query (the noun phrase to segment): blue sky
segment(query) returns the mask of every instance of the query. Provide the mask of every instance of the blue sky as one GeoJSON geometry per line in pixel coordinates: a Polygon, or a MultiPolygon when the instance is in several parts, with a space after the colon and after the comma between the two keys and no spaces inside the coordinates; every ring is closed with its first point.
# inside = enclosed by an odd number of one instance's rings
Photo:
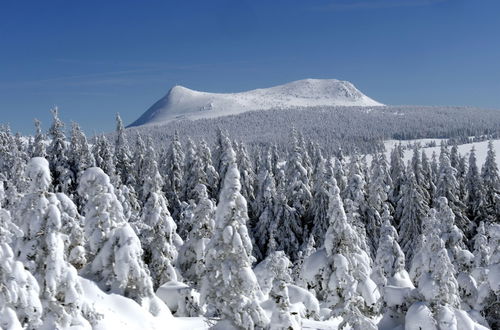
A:
{"type": "Polygon", "coordinates": [[[14,1],[0,0],[0,123],[9,123],[14,131],[32,134],[33,118],[39,118],[46,129],[50,124],[50,108],[57,104],[65,121],[78,121],[88,134],[112,130],[114,126],[114,113],[119,112],[126,123],[132,122],[176,83],[194,89],[216,92],[231,92],[269,86],[305,78],[335,78],[351,81],[368,96],[387,104],[466,105],[500,109],[500,0],[369,0],[247,1],[243,0],[163,1],[14,1]]]}

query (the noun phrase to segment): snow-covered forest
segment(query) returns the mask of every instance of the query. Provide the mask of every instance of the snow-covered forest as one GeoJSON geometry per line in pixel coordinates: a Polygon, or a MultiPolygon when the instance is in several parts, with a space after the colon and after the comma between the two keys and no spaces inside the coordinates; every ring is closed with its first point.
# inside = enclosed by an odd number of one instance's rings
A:
{"type": "MultiPolygon", "coordinates": [[[[52,126],[45,132],[37,120],[33,138],[14,134],[5,126],[0,131],[0,327],[4,329],[85,329],[128,328],[124,320],[112,322],[109,310],[99,299],[124,306],[122,317],[140,310],[135,319],[156,320],[165,328],[272,329],[496,329],[500,328],[500,178],[495,152],[491,143],[484,164],[477,163],[474,149],[461,155],[456,144],[442,144],[439,153],[427,154],[419,144],[414,144],[412,160],[404,162],[402,145],[396,145],[387,158],[383,149],[383,138],[398,137],[389,119],[386,130],[364,129],[357,123],[358,140],[348,142],[349,156],[337,148],[350,138],[338,131],[317,129],[325,137],[319,142],[310,129],[294,128],[267,143],[235,140],[232,132],[210,130],[216,138],[203,140],[198,129],[191,138],[185,129],[158,139],[159,127],[148,134],[145,129],[126,130],[118,115],[116,133],[87,138],[76,122],[68,130],[54,109],[52,126]]],[[[498,122],[490,111],[474,118],[475,125],[466,130],[469,115],[458,116],[452,124],[434,115],[434,125],[419,133],[429,120],[409,109],[408,126],[400,126],[406,138],[419,138],[431,134],[458,138],[476,135],[482,140],[498,136],[498,122]]],[[[231,117],[196,122],[199,127],[211,127],[231,117]]],[[[242,114],[246,118],[272,115],[273,111],[242,114]]],[[[389,107],[377,116],[380,122],[393,113],[389,107]]],[[[262,126],[269,130],[270,121],[262,120],[262,126]]]]}

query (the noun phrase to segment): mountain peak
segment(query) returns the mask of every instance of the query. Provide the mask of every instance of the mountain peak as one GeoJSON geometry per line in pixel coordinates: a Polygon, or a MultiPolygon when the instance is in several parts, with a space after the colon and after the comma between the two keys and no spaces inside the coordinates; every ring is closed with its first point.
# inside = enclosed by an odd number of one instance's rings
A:
{"type": "Polygon", "coordinates": [[[381,106],[384,105],[368,97],[362,93],[350,82],[333,79],[309,79],[295,81],[281,85],[236,93],[212,93],[197,91],[178,85],[173,86],[165,96],[154,104],[138,119],[129,126],[136,126],[148,124],[159,124],[181,119],[192,119],[209,118],[237,114],[248,111],[291,108],[306,108],[316,106],[381,106]]]}

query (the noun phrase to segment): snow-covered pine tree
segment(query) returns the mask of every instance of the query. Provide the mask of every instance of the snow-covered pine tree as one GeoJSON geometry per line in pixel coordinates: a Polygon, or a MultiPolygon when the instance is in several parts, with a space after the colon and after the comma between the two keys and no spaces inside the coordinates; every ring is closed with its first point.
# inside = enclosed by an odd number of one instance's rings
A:
{"type": "Polygon", "coordinates": [[[493,329],[497,329],[500,325],[500,282],[499,278],[500,270],[500,224],[496,223],[488,225],[488,230],[490,255],[487,273],[487,278],[489,286],[489,291],[488,293],[481,303],[483,309],[483,313],[489,325],[493,329]]]}
{"type": "MultiPolygon", "coordinates": [[[[405,181],[406,176],[405,171],[405,167],[403,159],[403,150],[401,144],[397,144],[393,149],[390,156],[390,174],[392,181],[392,185],[391,189],[389,193],[388,199],[395,210],[397,206],[398,201],[401,195],[401,188],[405,181]]],[[[399,223],[400,219],[396,216],[394,220],[396,225],[400,224],[399,223]]]]}
{"type": "Polygon", "coordinates": [[[182,209],[181,201],[183,178],[183,174],[184,154],[177,130],[173,135],[171,143],[166,156],[164,170],[165,172],[161,174],[165,179],[165,184],[164,188],[169,204],[168,204],[172,212],[172,217],[175,219],[179,219],[182,209]]]}
{"type": "MultiPolygon", "coordinates": [[[[176,231],[177,227],[171,216],[167,206],[167,201],[162,193],[161,189],[163,181],[159,173],[157,164],[154,157],[146,157],[144,161],[144,187],[142,190],[145,199],[145,203],[141,211],[139,230],[139,237],[144,251],[143,258],[144,262],[148,265],[151,275],[154,289],[171,280],[177,281],[177,273],[174,267],[178,253],[176,248],[182,246],[182,241],[176,231]]],[[[151,142],[148,142],[148,155],[155,155],[151,142]]]]}
{"type": "MultiPolygon", "coordinates": [[[[146,158],[151,158],[155,161],[157,158],[153,148],[147,148],[145,143],[140,134],[138,134],[136,138],[135,147],[133,151],[132,162],[132,167],[133,171],[131,174],[134,178],[133,180],[134,184],[133,188],[137,193],[140,204],[143,205],[146,201],[146,196],[149,192],[143,192],[144,180],[146,180],[147,173],[144,173],[145,164],[146,158]],[[151,150],[153,153],[151,154],[151,150]]],[[[148,138],[151,139],[151,137],[148,138]]]]}
{"type": "Polygon", "coordinates": [[[180,249],[177,263],[180,271],[185,279],[192,283],[195,288],[199,289],[205,270],[205,256],[207,252],[207,245],[213,235],[215,224],[214,220],[215,208],[213,201],[209,198],[206,186],[200,183],[195,189],[198,195],[198,200],[193,213],[193,225],[187,239],[180,249]]]}
{"type": "Polygon", "coordinates": [[[124,216],[122,207],[115,194],[109,178],[100,168],[93,167],[86,170],[82,175],[78,191],[87,201],[84,207],[85,223],[85,233],[88,240],[88,249],[89,263],[81,272],[88,277],[96,281],[104,291],[123,295],[136,301],[147,308],[154,315],[160,313],[162,305],[154,295],[153,286],[148,270],[142,259],[142,248],[139,239],[124,216]]]}
{"type": "Polygon", "coordinates": [[[35,119],[35,135],[33,144],[31,152],[31,157],[45,157],[47,156],[46,152],[45,137],[42,131],[41,127],[41,123],[39,120],[35,119]]]}
{"type": "Polygon", "coordinates": [[[115,139],[114,154],[113,152],[116,173],[120,179],[122,184],[129,184],[132,178],[131,173],[133,173],[132,160],[132,156],[122,120],[119,114],[116,114],[116,126],[115,139]]]}
{"type": "Polygon", "coordinates": [[[207,175],[204,171],[203,164],[199,154],[198,153],[198,149],[196,145],[191,138],[187,139],[184,167],[184,178],[182,198],[186,201],[193,200],[197,200],[197,195],[196,188],[198,184],[208,185],[207,175]]]}
{"type": "Polygon", "coordinates": [[[74,179],[68,191],[68,195],[74,200],[80,211],[82,207],[82,201],[79,199],[76,191],[78,182],[81,175],[85,169],[95,166],[95,158],[91,151],[85,135],[77,123],[72,123],[71,138],[68,159],[69,157],[69,168],[73,175],[74,179]]]}
{"type": "Polygon", "coordinates": [[[48,134],[51,140],[51,142],[47,151],[51,174],[53,182],[53,190],[56,192],[62,192],[67,193],[75,179],[74,174],[70,171],[69,157],[68,153],[69,153],[67,142],[64,130],[64,124],[59,118],[58,107],[52,109],[53,121],[52,125],[49,130],[48,134]]]}
{"type": "Polygon", "coordinates": [[[208,194],[210,198],[216,200],[218,197],[217,191],[218,193],[217,187],[219,179],[219,175],[214,167],[212,163],[212,157],[210,149],[205,141],[203,140],[199,143],[197,152],[198,154],[202,165],[203,171],[206,175],[206,182],[202,183],[206,185],[208,194]]]}
{"type": "MultiPolygon", "coordinates": [[[[308,224],[304,218],[309,207],[312,198],[310,185],[309,184],[309,173],[307,167],[306,160],[304,159],[306,151],[301,149],[301,144],[293,129],[291,137],[291,149],[290,149],[285,171],[287,182],[286,195],[289,205],[294,208],[302,222],[303,231],[307,234],[308,228],[306,227],[308,224]]],[[[300,244],[304,242],[307,236],[299,237],[300,244]]]]}
{"type": "Polygon", "coordinates": [[[333,169],[330,162],[326,160],[319,155],[318,164],[316,164],[316,169],[315,173],[316,177],[315,182],[310,210],[310,216],[313,221],[312,229],[311,233],[317,246],[322,248],[326,232],[329,226],[328,209],[330,195],[329,192],[332,186],[332,180],[334,180],[333,173],[333,169]]]}
{"type": "Polygon", "coordinates": [[[422,233],[422,221],[428,215],[429,207],[424,198],[421,187],[417,183],[412,171],[407,171],[406,179],[402,185],[401,184],[400,196],[396,206],[396,216],[400,219],[398,228],[399,236],[399,243],[406,258],[406,262],[410,264],[419,241],[420,234],[422,233]]]}
{"type": "Polygon", "coordinates": [[[373,156],[371,167],[371,178],[370,182],[368,186],[368,202],[369,206],[375,209],[380,213],[383,209],[383,205],[388,199],[388,195],[392,184],[392,180],[389,171],[389,167],[384,153],[378,153],[373,156]]]}
{"type": "Polygon", "coordinates": [[[275,306],[272,313],[270,326],[269,330],[279,330],[283,329],[292,330],[296,330],[301,329],[300,320],[297,314],[292,316],[290,308],[291,306],[288,291],[288,286],[292,280],[290,272],[291,263],[283,251],[278,251],[272,253],[269,257],[271,267],[274,277],[272,281],[271,289],[269,293],[269,297],[273,302],[275,306]]]}
{"type": "Polygon", "coordinates": [[[5,329],[34,329],[39,328],[42,324],[42,305],[39,298],[39,286],[36,280],[31,273],[26,270],[21,262],[17,261],[11,246],[14,234],[21,237],[23,234],[16,225],[11,222],[10,213],[5,210],[0,208],[0,288],[0,328],[5,329]]]}
{"type": "Polygon", "coordinates": [[[417,183],[422,189],[423,196],[426,201],[430,201],[430,197],[429,192],[430,188],[429,183],[424,175],[424,169],[423,169],[420,146],[417,142],[414,146],[412,159],[411,162],[411,168],[407,170],[412,170],[414,176],[417,183]]]}
{"type": "Polygon", "coordinates": [[[334,172],[334,177],[341,192],[345,191],[345,189],[347,185],[347,178],[345,174],[344,169],[345,164],[339,158],[335,157],[334,157],[332,161],[334,166],[333,168],[334,172]]]}
{"type": "Polygon", "coordinates": [[[370,318],[376,314],[376,306],[379,296],[375,283],[369,277],[371,273],[371,260],[367,252],[362,249],[359,235],[347,218],[340,195],[339,189],[335,182],[330,193],[330,201],[329,205],[330,223],[325,239],[325,247],[328,260],[328,265],[325,270],[321,286],[326,304],[332,309],[332,316],[342,316],[343,324],[348,323],[354,329],[376,329],[375,322],[370,318]]]}
{"type": "Polygon", "coordinates": [[[429,198],[427,202],[429,206],[432,206],[432,202],[434,199],[436,188],[435,184],[435,180],[431,166],[431,164],[428,159],[426,154],[425,151],[422,151],[421,159],[422,169],[423,182],[422,186],[427,190],[429,198]]]}
{"type": "Polygon", "coordinates": [[[496,161],[496,155],[494,150],[492,141],[489,141],[488,146],[488,150],[486,159],[481,171],[481,175],[484,191],[484,207],[489,221],[496,222],[500,222],[500,178],[498,168],[496,161]]]}
{"type": "Polygon", "coordinates": [[[398,280],[407,278],[410,279],[405,269],[405,256],[398,243],[398,235],[395,229],[391,224],[392,220],[388,205],[384,203],[382,217],[382,225],[380,231],[379,243],[374,264],[373,271],[371,277],[378,286],[382,288],[389,284],[390,285],[394,285],[398,280]]]}
{"type": "MultiPolygon", "coordinates": [[[[256,179],[255,175],[248,153],[246,146],[242,142],[237,145],[237,165],[240,172],[240,179],[242,188],[241,192],[243,196],[247,201],[251,201],[255,200],[255,193],[254,188],[256,179]]],[[[248,210],[249,218],[253,220],[255,213],[252,207],[253,203],[248,202],[248,210]]]]}
{"type": "Polygon", "coordinates": [[[459,198],[459,184],[456,177],[457,171],[451,164],[448,151],[446,147],[442,144],[439,160],[439,174],[436,189],[436,198],[445,197],[448,201],[448,203],[455,215],[455,220],[458,227],[466,234],[470,234],[473,229],[472,223],[465,215],[465,206],[459,198]]]}
{"type": "Polygon", "coordinates": [[[48,328],[61,328],[76,326],[89,325],[84,318],[82,309],[87,309],[82,304],[82,289],[78,280],[76,269],[66,261],[67,252],[65,248],[64,237],[62,230],[61,206],[60,199],[54,194],[48,192],[51,184],[49,165],[45,158],[35,157],[30,160],[27,167],[27,175],[31,182],[29,192],[22,199],[20,207],[16,216],[17,222],[25,236],[17,240],[16,252],[20,259],[37,280],[40,288],[40,295],[43,305],[43,318],[44,326],[48,328]]]}
{"type": "MultiPolygon", "coordinates": [[[[439,227],[436,209],[431,209],[428,217],[425,218],[423,224],[423,233],[421,237],[422,241],[420,245],[420,249],[413,259],[411,267],[410,274],[422,299],[428,304],[438,324],[439,324],[449,311],[460,307],[459,286],[455,276],[455,269],[449,257],[448,252],[442,239],[439,237],[440,231],[435,229],[439,227]]],[[[410,306],[409,314],[412,309],[410,306]]]]}
{"type": "Polygon", "coordinates": [[[229,145],[224,151],[223,159],[227,166],[223,185],[216,211],[214,235],[208,244],[206,258],[206,272],[204,276],[201,293],[203,302],[208,305],[208,314],[221,316],[221,324],[228,323],[241,329],[261,329],[266,328],[269,322],[264,312],[257,302],[258,284],[251,267],[254,260],[252,253],[252,246],[246,225],[248,218],[246,201],[241,194],[240,174],[236,164],[235,153],[229,145]]]}
{"type": "Polygon", "coordinates": [[[274,238],[274,240],[277,244],[277,249],[285,251],[288,257],[294,262],[297,260],[301,245],[304,238],[304,230],[301,223],[300,215],[295,208],[289,206],[289,203],[286,192],[287,186],[284,170],[280,167],[277,171],[276,182],[277,187],[276,192],[274,216],[275,215],[274,223],[277,225],[270,231],[274,238]]]}
{"type": "Polygon", "coordinates": [[[465,198],[465,202],[467,217],[477,225],[483,220],[484,214],[483,207],[484,201],[484,197],[482,184],[481,180],[482,180],[478,169],[475,154],[475,148],[473,147],[470,152],[469,157],[468,171],[465,180],[465,187],[466,193],[465,198]]]}
{"type": "Polygon", "coordinates": [[[253,235],[255,238],[255,243],[254,250],[258,250],[258,253],[254,253],[261,257],[257,259],[264,259],[268,254],[269,242],[271,238],[271,228],[273,227],[273,223],[279,220],[275,218],[276,206],[275,200],[277,195],[275,181],[272,173],[263,167],[259,176],[259,183],[257,198],[259,208],[258,210],[258,218],[253,229],[253,235]]]}
{"type": "Polygon", "coordinates": [[[113,153],[111,149],[111,146],[107,139],[104,135],[98,135],[95,139],[94,144],[92,150],[96,163],[96,167],[100,168],[110,177],[113,184],[118,180],[116,173],[116,170],[113,158],[113,153]]]}

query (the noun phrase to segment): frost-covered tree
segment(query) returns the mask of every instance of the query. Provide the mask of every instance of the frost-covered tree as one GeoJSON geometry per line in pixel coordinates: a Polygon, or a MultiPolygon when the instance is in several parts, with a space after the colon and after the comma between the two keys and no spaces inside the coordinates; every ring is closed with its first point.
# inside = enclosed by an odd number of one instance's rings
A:
{"type": "Polygon", "coordinates": [[[312,230],[312,234],[317,246],[322,247],[324,239],[329,226],[328,210],[329,200],[329,192],[332,186],[332,180],[334,180],[333,174],[333,170],[331,163],[322,158],[321,158],[316,166],[316,174],[317,178],[315,182],[310,210],[311,218],[313,219],[312,230]]]}
{"type": "Polygon", "coordinates": [[[431,164],[427,157],[425,151],[422,151],[421,159],[422,169],[422,174],[423,180],[422,187],[427,190],[429,199],[428,198],[427,203],[428,203],[430,207],[434,198],[436,189],[435,182],[434,173],[431,167],[431,164]]]}
{"type": "Polygon", "coordinates": [[[46,151],[45,137],[42,131],[41,127],[41,123],[39,120],[35,119],[35,135],[33,144],[31,152],[31,157],[45,157],[47,156],[46,151]]]}
{"type": "MultiPolygon", "coordinates": [[[[242,188],[241,192],[243,196],[247,201],[251,201],[255,200],[255,193],[254,188],[256,179],[255,175],[248,153],[246,146],[242,142],[237,145],[237,165],[240,172],[240,179],[242,188]]],[[[255,213],[252,207],[252,203],[249,203],[248,206],[249,217],[252,219],[255,213]]]]}
{"type": "Polygon", "coordinates": [[[481,171],[482,182],[484,189],[484,203],[485,211],[490,221],[494,221],[498,222],[500,219],[500,179],[497,162],[496,161],[496,155],[494,150],[492,141],[489,141],[488,146],[488,150],[486,159],[481,171]]]}
{"type": "MultiPolygon", "coordinates": [[[[133,171],[130,175],[134,176],[133,183],[134,181],[134,189],[138,194],[141,205],[145,203],[145,195],[147,195],[147,192],[142,192],[144,181],[148,174],[144,172],[146,158],[156,160],[157,158],[156,153],[152,147],[147,146],[139,133],[136,138],[135,147],[133,151],[132,162],[132,167],[133,171]]],[[[148,140],[152,139],[150,136],[148,140]]]]}
{"type": "Polygon", "coordinates": [[[443,145],[441,148],[439,163],[439,174],[437,183],[435,200],[440,197],[445,197],[448,201],[449,205],[455,214],[457,226],[465,233],[469,233],[473,229],[470,220],[465,215],[465,206],[459,198],[459,183],[456,176],[457,171],[451,164],[448,151],[443,145]]]}
{"type": "Polygon", "coordinates": [[[276,226],[272,226],[271,235],[274,238],[273,243],[277,243],[277,249],[285,251],[288,257],[293,261],[297,260],[301,245],[304,238],[304,229],[302,226],[299,212],[294,208],[289,205],[286,193],[286,181],[284,171],[280,168],[277,173],[276,181],[277,185],[277,192],[275,201],[274,220],[276,226]]]}
{"type": "Polygon", "coordinates": [[[206,262],[206,271],[203,281],[201,293],[203,302],[207,303],[209,315],[220,315],[222,324],[225,322],[242,329],[254,329],[265,328],[268,323],[267,317],[257,301],[258,284],[251,267],[253,261],[252,250],[252,245],[246,225],[248,218],[246,201],[241,194],[240,174],[236,165],[235,152],[231,148],[225,151],[228,167],[225,175],[223,188],[221,192],[215,218],[215,232],[207,247],[206,262]]]}
{"type": "Polygon", "coordinates": [[[182,240],[176,232],[177,226],[171,216],[167,206],[167,201],[161,191],[163,181],[159,173],[157,164],[154,158],[146,158],[144,166],[144,186],[143,191],[146,201],[141,211],[139,231],[140,240],[144,250],[143,259],[150,271],[153,283],[155,289],[167,282],[173,280],[177,280],[177,273],[173,266],[177,258],[177,247],[182,245],[182,240]]]}
{"type": "Polygon", "coordinates": [[[119,114],[116,114],[116,126],[115,139],[114,154],[113,152],[116,173],[120,179],[123,184],[129,184],[132,177],[130,174],[133,173],[132,156],[127,138],[123,124],[122,120],[119,114]]]}
{"type": "Polygon", "coordinates": [[[427,215],[429,208],[425,201],[422,189],[417,183],[412,171],[408,171],[406,180],[401,187],[401,195],[398,201],[396,209],[396,216],[400,219],[398,228],[399,236],[399,243],[406,257],[406,261],[410,263],[413,257],[415,249],[418,244],[422,226],[422,221],[427,215]]]}
{"type": "Polygon", "coordinates": [[[455,269],[449,257],[444,241],[439,237],[440,231],[435,229],[439,227],[436,209],[431,209],[428,217],[425,218],[423,224],[423,233],[421,237],[422,241],[420,245],[420,249],[413,259],[410,272],[418,291],[427,302],[431,304],[435,313],[441,308],[448,306],[456,308],[460,305],[459,288],[455,275],[455,269]]]}
{"type": "Polygon", "coordinates": [[[107,139],[104,135],[96,136],[92,150],[96,163],[96,167],[101,168],[110,178],[114,185],[116,180],[117,182],[118,177],[116,175],[116,170],[113,158],[112,148],[107,139]]]}
{"type": "Polygon", "coordinates": [[[164,160],[164,167],[162,175],[165,179],[165,185],[164,189],[171,209],[173,218],[178,219],[182,210],[181,201],[183,178],[183,174],[184,154],[181,143],[180,143],[178,134],[176,131],[173,137],[165,159],[164,160]]]}
{"type": "Polygon", "coordinates": [[[198,196],[198,201],[193,213],[193,226],[190,231],[187,239],[180,249],[177,263],[180,271],[185,279],[193,283],[194,287],[199,288],[203,276],[205,271],[205,256],[207,252],[207,245],[213,235],[215,224],[214,222],[215,208],[213,201],[209,198],[206,186],[200,183],[196,188],[198,196]]]}
{"type": "Polygon", "coordinates": [[[69,167],[74,179],[70,187],[68,187],[68,193],[75,201],[78,207],[81,209],[81,203],[76,192],[79,179],[84,170],[95,165],[95,158],[91,151],[85,135],[77,123],[73,123],[72,125],[70,145],[68,159],[69,157],[69,167]]]}
{"type": "Polygon", "coordinates": [[[197,196],[196,188],[198,184],[208,185],[207,175],[204,170],[202,159],[198,153],[198,149],[192,139],[188,138],[187,141],[184,165],[184,176],[183,191],[182,195],[184,201],[195,200],[197,196]]]}
{"type": "Polygon", "coordinates": [[[210,149],[207,144],[203,139],[199,144],[197,153],[198,153],[200,160],[202,165],[203,171],[206,175],[206,182],[202,182],[207,186],[207,190],[210,198],[214,199],[218,199],[217,192],[217,187],[219,179],[219,175],[214,166],[212,162],[212,157],[210,149]]]}
{"type": "Polygon", "coordinates": [[[26,267],[37,279],[40,289],[40,295],[43,305],[43,321],[45,327],[52,328],[88,325],[87,321],[83,318],[82,289],[78,280],[76,269],[67,262],[66,258],[67,254],[62,231],[61,203],[55,194],[48,192],[51,181],[49,165],[45,158],[35,157],[30,160],[27,167],[27,175],[30,180],[30,186],[29,193],[22,198],[21,205],[16,215],[17,221],[24,236],[17,241],[17,254],[26,267]]]}
{"type": "Polygon", "coordinates": [[[283,251],[278,251],[272,253],[268,258],[273,276],[271,289],[269,295],[270,300],[274,303],[273,311],[271,317],[270,329],[278,330],[283,329],[296,330],[301,329],[300,320],[297,314],[292,315],[290,310],[291,306],[288,290],[288,286],[292,279],[290,275],[290,269],[291,263],[283,251]]]}
{"type": "Polygon", "coordinates": [[[488,286],[489,291],[485,298],[481,302],[483,309],[483,313],[491,328],[496,330],[500,325],[500,283],[499,279],[500,269],[500,225],[496,223],[489,225],[488,229],[490,256],[487,274],[488,286]]]}
{"type": "MultiPolygon", "coordinates": [[[[296,134],[292,134],[291,149],[290,149],[285,171],[287,182],[286,195],[289,205],[294,208],[298,215],[301,219],[305,216],[310,204],[312,198],[310,185],[309,182],[309,173],[307,167],[306,160],[304,160],[305,151],[301,147],[301,142],[297,139],[296,134]]],[[[301,244],[304,239],[303,237],[300,241],[301,244]]]]}
{"type": "Polygon", "coordinates": [[[152,315],[157,315],[161,309],[161,305],[154,295],[152,282],[148,270],[142,260],[142,249],[139,239],[124,216],[122,207],[115,194],[109,178],[100,168],[93,167],[86,170],[82,176],[78,191],[86,200],[84,211],[85,233],[88,240],[88,246],[89,264],[82,270],[83,274],[97,282],[104,291],[123,295],[136,301],[142,305],[147,306],[152,315]]]}
{"type": "Polygon", "coordinates": [[[392,180],[389,171],[389,166],[386,159],[385,155],[382,153],[378,153],[373,156],[370,175],[371,177],[370,183],[368,185],[368,202],[369,206],[373,208],[379,212],[382,212],[384,203],[388,200],[388,195],[392,184],[392,180]]]}
{"type": "MultiPolygon", "coordinates": [[[[396,208],[399,199],[401,194],[401,188],[405,181],[406,174],[405,173],[405,167],[403,159],[403,150],[401,144],[395,146],[391,152],[390,159],[390,174],[392,181],[392,186],[388,198],[393,207],[396,208]]],[[[396,225],[399,224],[399,218],[395,216],[396,225]]]]}
{"type": "Polygon", "coordinates": [[[379,242],[372,274],[371,276],[375,283],[380,287],[385,287],[387,284],[392,285],[398,280],[408,276],[405,269],[405,256],[398,243],[398,235],[395,229],[391,224],[392,220],[388,205],[384,203],[382,218],[382,226],[380,230],[380,235],[379,242]]]}
{"type": "Polygon", "coordinates": [[[75,179],[74,174],[70,171],[69,156],[69,152],[64,129],[64,123],[60,120],[57,107],[52,109],[53,121],[52,125],[49,130],[48,134],[51,141],[47,152],[53,183],[53,188],[55,192],[67,192],[75,179]]]}
{"type": "Polygon", "coordinates": [[[255,245],[254,249],[258,249],[258,254],[263,258],[268,254],[270,240],[274,223],[278,220],[276,217],[276,205],[275,200],[277,192],[274,178],[271,171],[264,169],[259,176],[259,181],[260,183],[258,191],[258,196],[259,216],[254,228],[253,227],[256,247],[255,245]]]}
{"type": "Polygon", "coordinates": [[[9,212],[0,208],[0,288],[0,328],[5,329],[34,329],[39,328],[42,324],[42,305],[39,298],[39,286],[32,274],[25,269],[22,263],[17,260],[11,247],[12,241],[14,234],[21,236],[24,234],[11,221],[9,212]]]}
{"type": "Polygon", "coordinates": [[[480,174],[477,166],[475,154],[475,148],[473,147],[470,152],[468,165],[468,170],[467,174],[465,178],[465,188],[466,192],[465,199],[465,205],[467,209],[467,217],[473,221],[477,224],[483,219],[484,213],[483,209],[484,199],[483,189],[480,174]]]}
{"type": "Polygon", "coordinates": [[[330,194],[330,203],[329,207],[330,223],[325,239],[325,246],[328,264],[325,270],[322,287],[324,291],[323,295],[326,303],[332,310],[332,316],[342,316],[343,323],[347,323],[354,329],[376,329],[376,325],[370,317],[376,315],[376,306],[379,294],[375,284],[370,278],[371,271],[371,261],[366,251],[362,250],[359,236],[347,218],[340,196],[339,188],[334,184],[330,194]]]}

